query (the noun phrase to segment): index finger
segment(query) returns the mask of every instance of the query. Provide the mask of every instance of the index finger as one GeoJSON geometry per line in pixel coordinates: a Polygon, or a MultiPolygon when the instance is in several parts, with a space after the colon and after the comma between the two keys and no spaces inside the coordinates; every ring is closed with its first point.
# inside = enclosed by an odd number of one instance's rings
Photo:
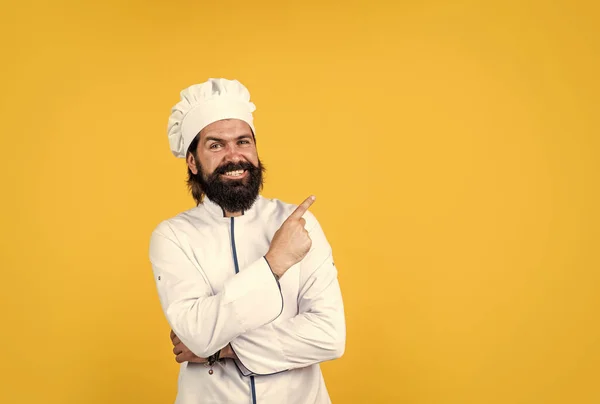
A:
{"type": "Polygon", "coordinates": [[[298,219],[302,218],[302,217],[314,202],[316,198],[314,195],[312,195],[302,202],[289,217],[289,218],[298,219]]]}

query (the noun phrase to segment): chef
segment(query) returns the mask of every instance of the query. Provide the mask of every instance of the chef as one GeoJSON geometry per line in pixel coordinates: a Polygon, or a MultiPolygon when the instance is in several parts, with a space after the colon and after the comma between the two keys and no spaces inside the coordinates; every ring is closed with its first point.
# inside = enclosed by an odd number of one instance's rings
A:
{"type": "Polygon", "coordinates": [[[235,80],[212,79],[182,90],[180,101],[173,107],[168,123],[168,137],[171,150],[176,157],[185,159],[188,170],[188,185],[197,205],[157,225],[151,236],[149,254],[162,309],[171,328],[173,351],[180,366],[176,403],[322,404],[331,403],[319,363],[341,357],[345,348],[345,322],[343,302],[331,248],[319,223],[309,209],[316,197],[310,196],[298,206],[261,196],[264,168],[258,156],[253,115],[255,108],[247,88],[235,80]]]}

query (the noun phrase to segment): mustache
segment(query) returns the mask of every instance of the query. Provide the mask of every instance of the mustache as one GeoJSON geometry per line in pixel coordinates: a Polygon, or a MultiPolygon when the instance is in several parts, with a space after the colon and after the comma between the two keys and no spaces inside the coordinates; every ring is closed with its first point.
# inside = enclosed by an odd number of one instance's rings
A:
{"type": "Polygon", "coordinates": [[[213,174],[225,174],[226,172],[239,170],[243,170],[252,171],[258,168],[252,164],[248,162],[244,161],[245,162],[239,162],[235,163],[231,162],[226,163],[220,166],[214,170],[213,174]]]}

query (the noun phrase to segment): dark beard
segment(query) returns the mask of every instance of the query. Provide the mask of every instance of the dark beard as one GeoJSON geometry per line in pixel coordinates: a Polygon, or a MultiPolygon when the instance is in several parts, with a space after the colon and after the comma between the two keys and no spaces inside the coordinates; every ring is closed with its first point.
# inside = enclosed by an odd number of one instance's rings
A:
{"type": "Polygon", "coordinates": [[[259,159],[258,163],[258,167],[246,161],[235,163],[230,162],[218,167],[213,173],[206,177],[198,160],[196,160],[197,168],[201,174],[197,176],[201,186],[206,196],[212,201],[228,212],[242,212],[250,209],[256,200],[263,185],[263,173],[265,170],[259,159]],[[245,178],[238,180],[223,179],[221,175],[229,171],[234,171],[237,170],[246,170],[247,174],[245,178]]]}

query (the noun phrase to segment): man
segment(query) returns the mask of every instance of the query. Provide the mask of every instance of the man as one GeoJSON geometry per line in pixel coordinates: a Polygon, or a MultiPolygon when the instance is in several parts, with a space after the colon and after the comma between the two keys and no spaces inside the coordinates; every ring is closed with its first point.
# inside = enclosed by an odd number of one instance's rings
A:
{"type": "Polygon", "coordinates": [[[174,156],[186,159],[191,190],[198,206],[160,223],[151,236],[150,257],[162,307],[172,331],[171,336],[177,361],[181,363],[176,404],[209,403],[296,404],[331,403],[318,363],[340,357],[345,350],[345,322],[342,298],[330,247],[318,222],[308,209],[315,199],[310,196],[298,207],[260,196],[264,168],[258,157],[252,113],[255,109],[247,89],[238,81],[211,79],[205,83],[192,86],[181,92],[181,100],[172,110],[168,127],[169,142],[174,156]]]}

